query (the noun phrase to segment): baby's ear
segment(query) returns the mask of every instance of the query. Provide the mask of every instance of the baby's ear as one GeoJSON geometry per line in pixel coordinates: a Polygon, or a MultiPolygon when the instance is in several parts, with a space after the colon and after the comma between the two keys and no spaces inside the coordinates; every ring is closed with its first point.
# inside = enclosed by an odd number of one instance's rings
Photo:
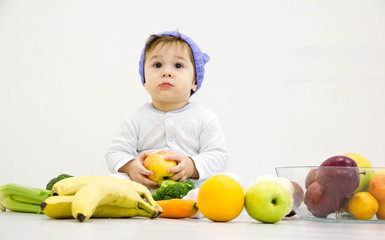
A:
{"type": "Polygon", "coordinates": [[[194,93],[197,89],[197,85],[195,81],[194,84],[193,84],[191,89],[194,93]]]}

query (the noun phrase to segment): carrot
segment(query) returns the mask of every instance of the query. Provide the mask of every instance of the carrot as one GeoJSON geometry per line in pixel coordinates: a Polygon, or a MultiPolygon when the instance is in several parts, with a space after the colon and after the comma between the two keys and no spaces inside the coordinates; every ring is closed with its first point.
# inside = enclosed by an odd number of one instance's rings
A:
{"type": "Polygon", "coordinates": [[[196,201],[184,199],[171,199],[167,200],[163,200],[155,201],[162,207],[163,211],[164,212],[160,214],[159,217],[168,218],[187,218],[191,217],[197,213],[198,209],[196,201]]]}

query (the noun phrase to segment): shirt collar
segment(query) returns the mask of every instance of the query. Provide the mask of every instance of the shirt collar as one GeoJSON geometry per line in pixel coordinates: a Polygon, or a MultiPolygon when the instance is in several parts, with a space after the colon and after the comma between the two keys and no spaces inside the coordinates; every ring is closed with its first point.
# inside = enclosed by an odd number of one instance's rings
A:
{"type": "MultiPolygon", "coordinates": [[[[168,112],[169,113],[177,113],[185,111],[190,109],[194,107],[197,104],[194,102],[189,102],[187,105],[180,109],[168,112]]],[[[167,112],[160,111],[155,108],[152,104],[147,102],[146,105],[146,107],[152,111],[159,113],[165,114],[167,112]]]]}

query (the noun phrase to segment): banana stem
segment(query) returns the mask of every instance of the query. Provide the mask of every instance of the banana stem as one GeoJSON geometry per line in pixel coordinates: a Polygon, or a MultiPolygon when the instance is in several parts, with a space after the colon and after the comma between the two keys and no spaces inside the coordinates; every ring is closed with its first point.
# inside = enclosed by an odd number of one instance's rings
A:
{"type": "Polygon", "coordinates": [[[153,218],[156,217],[155,214],[155,212],[151,213],[147,211],[142,209],[138,209],[137,211],[137,215],[140,216],[149,218],[153,218]]]}
{"type": "Polygon", "coordinates": [[[138,202],[138,208],[143,210],[147,212],[153,216],[154,217],[158,216],[157,215],[157,214],[154,209],[155,208],[151,206],[147,203],[143,201],[144,202],[138,202]]]}
{"type": "Polygon", "coordinates": [[[153,198],[150,191],[149,192],[147,188],[147,191],[142,191],[140,195],[143,198],[149,203],[149,205],[153,207],[156,213],[156,216],[163,212],[162,208],[160,206],[153,198]]]}
{"type": "Polygon", "coordinates": [[[154,206],[159,206],[153,198],[151,194],[152,193],[143,193],[143,194],[142,198],[143,197],[148,201],[151,206],[156,207],[154,206]]]}

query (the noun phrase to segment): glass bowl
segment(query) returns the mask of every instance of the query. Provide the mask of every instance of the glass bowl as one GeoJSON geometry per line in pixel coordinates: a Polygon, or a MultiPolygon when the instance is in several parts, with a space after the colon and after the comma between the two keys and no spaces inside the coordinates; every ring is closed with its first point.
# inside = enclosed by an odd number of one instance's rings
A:
{"type": "MultiPolygon", "coordinates": [[[[369,192],[369,184],[375,175],[385,174],[385,168],[377,167],[363,168],[365,167],[345,167],[323,166],[292,166],[290,167],[275,167],[277,176],[289,179],[295,187],[293,210],[300,219],[321,221],[334,222],[353,222],[376,223],[385,223],[385,219],[381,219],[377,218],[376,214],[371,218],[360,219],[355,217],[349,210],[349,202],[356,193],[361,192],[369,192]]],[[[372,202],[364,200],[355,204],[355,209],[363,210],[362,202],[366,203],[371,202],[370,206],[376,205],[372,202]]],[[[385,198],[385,191],[381,190],[382,194],[385,198]]],[[[377,192],[377,203],[380,203],[379,199],[377,192]]],[[[385,209],[382,209],[383,216],[385,209]]],[[[385,185],[385,181],[381,184],[385,185]]],[[[376,194],[369,194],[373,196],[376,194]]],[[[371,211],[364,211],[366,213],[371,211]]],[[[367,193],[362,195],[368,195],[367,193]]]]}

